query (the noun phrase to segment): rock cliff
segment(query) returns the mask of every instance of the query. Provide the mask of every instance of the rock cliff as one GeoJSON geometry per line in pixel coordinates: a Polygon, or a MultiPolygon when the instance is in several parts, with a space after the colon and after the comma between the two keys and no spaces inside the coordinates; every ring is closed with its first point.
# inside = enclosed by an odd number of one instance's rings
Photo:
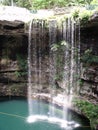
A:
{"type": "MultiPolygon", "coordinates": [[[[33,16],[25,10],[27,14],[23,16],[25,17],[25,16],[29,15],[28,20],[26,18],[26,22],[22,19],[20,19],[22,15],[22,13],[20,17],[20,14],[18,19],[16,16],[16,14],[14,15],[17,19],[12,20],[13,16],[9,13],[7,13],[8,16],[11,15],[10,20],[7,20],[7,16],[3,14],[8,11],[4,8],[1,12],[2,18],[1,16],[0,23],[0,91],[0,95],[5,96],[5,95],[9,95],[26,96],[27,94],[27,61],[28,49],[27,51],[28,45],[28,29],[26,23],[30,20],[34,17],[34,13],[33,16]]],[[[82,26],[80,30],[81,32],[81,59],[82,67],[81,65],[80,89],[79,91],[80,95],[85,97],[90,101],[94,103],[98,103],[98,13],[96,12],[94,13],[85,27],[82,26]]],[[[42,81],[44,85],[43,84],[42,92],[48,92],[47,86],[49,78],[48,76],[49,70],[48,71],[49,63],[49,55],[48,57],[49,51],[49,37],[48,26],[43,23],[44,27],[42,31],[42,24],[40,27],[40,24],[36,24],[36,26],[32,31],[32,39],[34,43],[35,36],[40,38],[38,38],[38,43],[42,41],[43,47],[41,44],[42,58],[42,62],[45,62],[44,66],[42,66],[43,70],[43,77],[42,81]]],[[[60,33],[60,37],[61,36],[59,28],[58,29],[58,36],[60,33]]],[[[37,50],[39,50],[39,45],[37,45],[37,50]]],[[[38,19],[39,23],[42,21],[38,19]]],[[[37,18],[40,15],[36,15],[37,18]]],[[[53,15],[52,12],[51,15],[53,15]]],[[[35,78],[37,77],[32,77],[35,78]]]]}

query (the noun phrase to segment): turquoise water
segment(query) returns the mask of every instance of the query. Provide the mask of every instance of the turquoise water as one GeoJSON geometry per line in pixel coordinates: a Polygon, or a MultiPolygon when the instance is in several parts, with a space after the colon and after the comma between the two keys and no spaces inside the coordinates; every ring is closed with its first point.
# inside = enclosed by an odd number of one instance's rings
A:
{"type": "MultiPolygon", "coordinates": [[[[87,124],[86,121],[82,119],[77,116],[70,114],[72,115],[68,114],[73,118],[74,118],[73,120],[79,124],[80,124],[80,126],[76,128],[71,129],[63,128],[62,128],[60,123],[53,123],[46,120],[38,120],[35,122],[30,123],[27,121],[28,115],[28,104],[26,100],[11,100],[7,101],[4,101],[0,102],[0,130],[89,130],[91,129],[85,126],[88,126],[88,122],[87,124]]],[[[33,115],[47,115],[48,118],[49,114],[48,116],[49,113],[49,106],[48,104],[41,101],[40,102],[35,100],[32,101],[33,105],[33,115]]],[[[56,116],[60,119],[63,115],[62,111],[58,108],[56,108],[55,111],[56,116]]]]}

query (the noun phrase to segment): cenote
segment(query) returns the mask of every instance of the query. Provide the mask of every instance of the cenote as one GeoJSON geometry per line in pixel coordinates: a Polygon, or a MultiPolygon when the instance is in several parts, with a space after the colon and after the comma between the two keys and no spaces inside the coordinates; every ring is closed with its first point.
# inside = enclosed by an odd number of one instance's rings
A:
{"type": "Polygon", "coordinates": [[[98,123],[98,115],[97,117],[98,109],[97,105],[98,99],[98,36],[98,30],[95,25],[87,25],[91,23],[86,21],[88,17],[88,15],[84,17],[81,13],[84,8],[80,8],[80,12],[75,10],[75,12],[72,11],[74,7],[70,10],[70,6],[66,9],[61,8],[56,11],[52,9],[48,10],[40,10],[33,12],[27,9],[14,6],[14,1],[12,1],[12,6],[5,6],[4,8],[0,6],[0,69],[0,130],[89,130],[96,127],[98,123]],[[7,100],[2,100],[2,97],[8,97],[7,100]],[[22,97],[23,99],[19,98],[22,97]]]}
{"type": "Polygon", "coordinates": [[[27,130],[61,130],[90,130],[89,124],[86,119],[83,120],[82,118],[74,114],[69,112],[69,119],[67,119],[69,123],[68,122],[68,126],[63,126],[67,124],[63,122],[62,118],[63,116],[62,109],[55,107],[55,116],[53,119],[49,113],[49,104],[42,101],[34,100],[32,100],[33,106],[33,113],[31,121],[31,123],[28,119],[28,105],[27,101],[23,99],[24,100],[19,99],[21,100],[12,99],[14,100],[10,100],[2,101],[0,103],[0,129],[7,130],[16,130],[20,129],[27,130]],[[76,128],[73,128],[74,127],[76,128]]]}

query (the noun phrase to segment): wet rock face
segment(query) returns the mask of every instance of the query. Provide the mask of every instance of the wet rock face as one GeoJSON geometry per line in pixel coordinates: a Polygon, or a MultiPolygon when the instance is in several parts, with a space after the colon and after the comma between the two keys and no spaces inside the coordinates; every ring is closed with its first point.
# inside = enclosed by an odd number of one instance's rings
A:
{"type": "Polygon", "coordinates": [[[90,68],[89,68],[82,71],[81,79],[82,78],[84,80],[88,81],[89,82],[93,82],[97,84],[98,82],[98,69],[96,68],[92,68],[94,67],[90,68]]]}
{"type": "MultiPolygon", "coordinates": [[[[1,22],[0,24],[2,31],[0,34],[0,90],[2,90],[0,94],[0,95],[13,94],[17,95],[21,95],[21,94],[25,96],[27,91],[27,59],[28,51],[27,53],[28,43],[28,39],[29,38],[20,30],[24,28],[24,24],[22,23],[17,23],[13,24],[5,22],[4,25],[1,22]],[[23,93],[21,93],[21,92],[23,88],[23,93]],[[18,87],[15,87],[15,83],[16,85],[18,87]],[[21,32],[23,33],[19,33],[19,32],[21,32]]],[[[85,96],[86,96],[87,99],[91,100],[98,102],[97,100],[98,96],[98,60],[94,60],[98,58],[94,58],[98,55],[98,26],[92,26],[94,27],[81,28],[81,57],[82,66],[81,75],[82,85],[80,88],[80,95],[85,96]],[[86,60],[82,58],[84,55],[88,56],[86,60]],[[84,53],[88,50],[90,50],[89,53],[84,53]],[[93,58],[91,57],[94,56],[93,58]]],[[[41,66],[42,70],[41,72],[43,76],[40,79],[43,85],[42,89],[41,87],[41,92],[49,93],[48,87],[49,79],[49,36],[48,32],[49,30],[45,28],[42,29],[42,26],[39,24],[35,24],[35,26],[32,31],[32,43],[36,42],[36,51],[38,52],[40,51],[39,49],[41,45],[41,52],[40,54],[36,53],[39,58],[39,54],[41,57],[41,66]]],[[[35,67],[35,66],[32,62],[32,72],[33,74],[32,79],[36,79],[37,78],[33,71],[35,67]]],[[[62,86],[58,81],[57,83],[58,87],[62,86]]],[[[32,57],[33,55],[33,51],[34,51],[32,47],[32,57]]],[[[39,74],[40,70],[37,72],[37,76],[39,74]]],[[[40,59],[37,59],[37,63],[38,63],[40,59]]],[[[62,38],[59,36],[59,40],[60,39],[62,38]]],[[[57,35],[62,35],[60,33],[57,35]]],[[[39,87],[38,90],[36,91],[39,91],[39,87]]],[[[43,25],[45,24],[44,22],[43,25]]],[[[26,34],[28,33],[27,31],[26,34]]]]}
{"type": "Polygon", "coordinates": [[[8,35],[21,34],[25,34],[26,36],[25,29],[25,23],[20,21],[16,21],[12,22],[13,21],[9,21],[3,20],[5,21],[0,21],[0,35],[8,35]]]}
{"type": "Polygon", "coordinates": [[[92,50],[92,54],[98,56],[98,26],[92,26],[94,27],[81,28],[81,52],[82,56],[87,49],[91,49],[92,50]]]}
{"type": "Polygon", "coordinates": [[[89,27],[91,28],[86,28],[83,30],[81,30],[81,58],[82,62],[81,77],[82,84],[80,88],[80,95],[84,96],[85,97],[90,101],[94,103],[98,103],[98,28],[96,27],[97,28],[93,27],[89,27]],[[83,58],[83,55],[85,55],[84,58],[86,57],[85,61],[83,58]]]}
{"type": "Polygon", "coordinates": [[[81,80],[82,78],[82,86],[80,88],[80,95],[84,96],[85,97],[90,101],[96,104],[97,102],[98,104],[98,69],[97,71],[93,69],[91,71],[90,67],[89,69],[85,70],[82,71],[81,80]]]}
{"type": "MultiPolygon", "coordinates": [[[[28,76],[27,78],[28,68],[27,62],[28,54],[28,37],[24,35],[20,35],[18,34],[14,35],[9,34],[11,35],[0,35],[0,91],[0,96],[6,96],[10,95],[15,96],[27,96],[27,92],[28,76]]],[[[42,47],[41,45],[41,64],[40,62],[41,68],[43,70],[38,70],[38,73],[34,72],[35,70],[35,65],[36,64],[32,63],[32,84],[35,78],[39,85],[39,80],[40,80],[43,85],[43,86],[40,87],[40,84],[37,88],[36,91],[39,91],[39,87],[41,90],[41,92],[49,93],[48,87],[49,73],[49,69],[48,71],[49,66],[48,47],[48,39],[46,43],[45,40],[46,39],[44,36],[43,41],[44,43],[41,43],[42,47]],[[41,71],[41,73],[43,76],[40,77],[38,76],[41,71]],[[39,77],[40,79],[38,79],[39,77]]],[[[36,50],[37,54],[39,52],[39,48],[41,40],[40,38],[39,40],[39,35],[38,34],[34,35],[33,36],[32,41],[32,45],[37,36],[38,38],[36,42],[37,43],[36,50]]],[[[39,58],[37,58],[37,66],[39,69],[39,58]]],[[[32,48],[32,59],[33,57],[33,46],[32,48]]],[[[43,35],[45,35],[40,33],[41,37],[43,35]]],[[[39,54],[36,55],[39,57],[39,54]]],[[[32,60],[34,60],[33,58],[32,60]]]]}
{"type": "Polygon", "coordinates": [[[0,35],[0,91],[0,96],[5,96],[9,95],[18,96],[23,96],[27,94],[26,81],[26,75],[25,60],[23,60],[27,58],[27,37],[26,37],[22,35],[21,36],[19,35],[0,35]],[[22,69],[22,63],[24,63],[24,67],[22,69]],[[25,43],[25,47],[24,45],[25,43]]]}

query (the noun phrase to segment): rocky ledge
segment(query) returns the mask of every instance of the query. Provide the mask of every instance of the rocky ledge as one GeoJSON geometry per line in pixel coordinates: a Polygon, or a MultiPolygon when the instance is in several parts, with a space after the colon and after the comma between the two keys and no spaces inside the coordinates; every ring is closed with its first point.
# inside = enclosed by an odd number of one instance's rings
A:
{"type": "MultiPolygon", "coordinates": [[[[17,34],[21,35],[19,34],[27,35],[28,33],[28,29],[27,24],[33,19],[41,19],[45,20],[50,19],[50,20],[52,19],[56,19],[56,20],[61,18],[61,19],[65,17],[66,17],[73,12],[73,10],[77,9],[79,7],[71,7],[57,8],[49,10],[39,10],[35,12],[31,13],[33,11],[30,11],[24,8],[15,7],[11,6],[0,6],[0,35],[6,35],[4,34],[9,35],[17,34]]],[[[83,26],[83,27],[87,27],[98,26],[98,12],[96,11],[89,19],[89,21],[84,25],[83,26]]]]}

